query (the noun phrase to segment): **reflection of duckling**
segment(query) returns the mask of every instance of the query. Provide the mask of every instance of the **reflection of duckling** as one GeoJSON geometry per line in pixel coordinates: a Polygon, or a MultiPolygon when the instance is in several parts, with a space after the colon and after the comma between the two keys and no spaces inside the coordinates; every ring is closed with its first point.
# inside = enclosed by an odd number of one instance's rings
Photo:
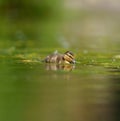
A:
{"type": "Polygon", "coordinates": [[[72,65],[68,64],[64,64],[64,65],[53,63],[49,63],[47,64],[46,65],[46,70],[50,70],[57,71],[58,70],[71,71],[75,68],[75,65],[71,64],[72,65]]]}
{"type": "Polygon", "coordinates": [[[68,51],[63,54],[57,53],[59,52],[55,52],[52,54],[47,56],[44,60],[44,62],[48,63],[52,63],[63,64],[75,64],[75,60],[74,55],[72,52],[68,51]]]}

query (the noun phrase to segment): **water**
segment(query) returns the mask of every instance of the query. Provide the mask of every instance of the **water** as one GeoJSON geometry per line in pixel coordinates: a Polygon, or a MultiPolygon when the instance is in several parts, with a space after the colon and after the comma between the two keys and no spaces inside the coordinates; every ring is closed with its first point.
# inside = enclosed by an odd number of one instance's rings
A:
{"type": "Polygon", "coordinates": [[[119,70],[117,69],[104,68],[104,67],[88,65],[79,65],[63,67],[59,67],[55,65],[47,65],[43,63],[24,63],[19,61],[12,58],[7,58],[1,57],[0,64],[0,69],[1,67],[0,74],[0,120],[3,121],[62,121],[116,121],[120,120],[120,111],[119,107],[120,103],[120,84],[119,80],[120,80],[119,70]]]}

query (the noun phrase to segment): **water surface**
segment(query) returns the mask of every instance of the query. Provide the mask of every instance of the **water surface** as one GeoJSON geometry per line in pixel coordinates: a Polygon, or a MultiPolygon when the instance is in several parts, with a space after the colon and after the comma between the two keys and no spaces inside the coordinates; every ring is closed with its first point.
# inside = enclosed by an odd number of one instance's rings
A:
{"type": "Polygon", "coordinates": [[[1,58],[0,63],[0,69],[1,67],[0,74],[0,120],[3,121],[62,121],[118,121],[120,118],[120,111],[119,107],[120,103],[120,84],[119,80],[120,80],[119,70],[117,69],[105,68],[100,66],[76,64],[75,66],[65,66],[65,67],[53,65],[47,65],[43,63],[30,63],[24,62],[11,58],[1,58]]]}

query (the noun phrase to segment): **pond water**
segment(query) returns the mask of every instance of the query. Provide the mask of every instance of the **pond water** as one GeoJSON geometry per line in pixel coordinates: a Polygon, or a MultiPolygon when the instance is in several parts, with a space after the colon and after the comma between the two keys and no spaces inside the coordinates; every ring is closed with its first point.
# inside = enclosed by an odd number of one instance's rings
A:
{"type": "Polygon", "coordinates": [[[74,66],[65,66],[47,65],[43,63],[23,63],[17,60],[11,59],[12,58],[7,59],[1,56],[0,65],[0,69],[1,67],[0,74],[0,120],[3,121],[97,121],[120,121],[120,79],[119,70],[115,69],[111,69],[98,66],[88,65],[81,65],[77,64],[74,66]]]}

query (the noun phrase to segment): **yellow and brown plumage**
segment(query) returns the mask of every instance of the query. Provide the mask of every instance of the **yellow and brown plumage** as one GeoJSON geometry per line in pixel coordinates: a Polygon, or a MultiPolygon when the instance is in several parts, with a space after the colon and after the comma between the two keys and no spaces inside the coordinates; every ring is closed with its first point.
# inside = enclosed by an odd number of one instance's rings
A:
{"type": "Polygon", "coordinates": [[[52,63],[63,64],[75,64],[75,59],[74,54],[70,51],[68,51],[63,54],[57,53],[59,52],[54,52],[54,53],[47,56],[44,60],[44,62],[48,63],[52,63]]]}

